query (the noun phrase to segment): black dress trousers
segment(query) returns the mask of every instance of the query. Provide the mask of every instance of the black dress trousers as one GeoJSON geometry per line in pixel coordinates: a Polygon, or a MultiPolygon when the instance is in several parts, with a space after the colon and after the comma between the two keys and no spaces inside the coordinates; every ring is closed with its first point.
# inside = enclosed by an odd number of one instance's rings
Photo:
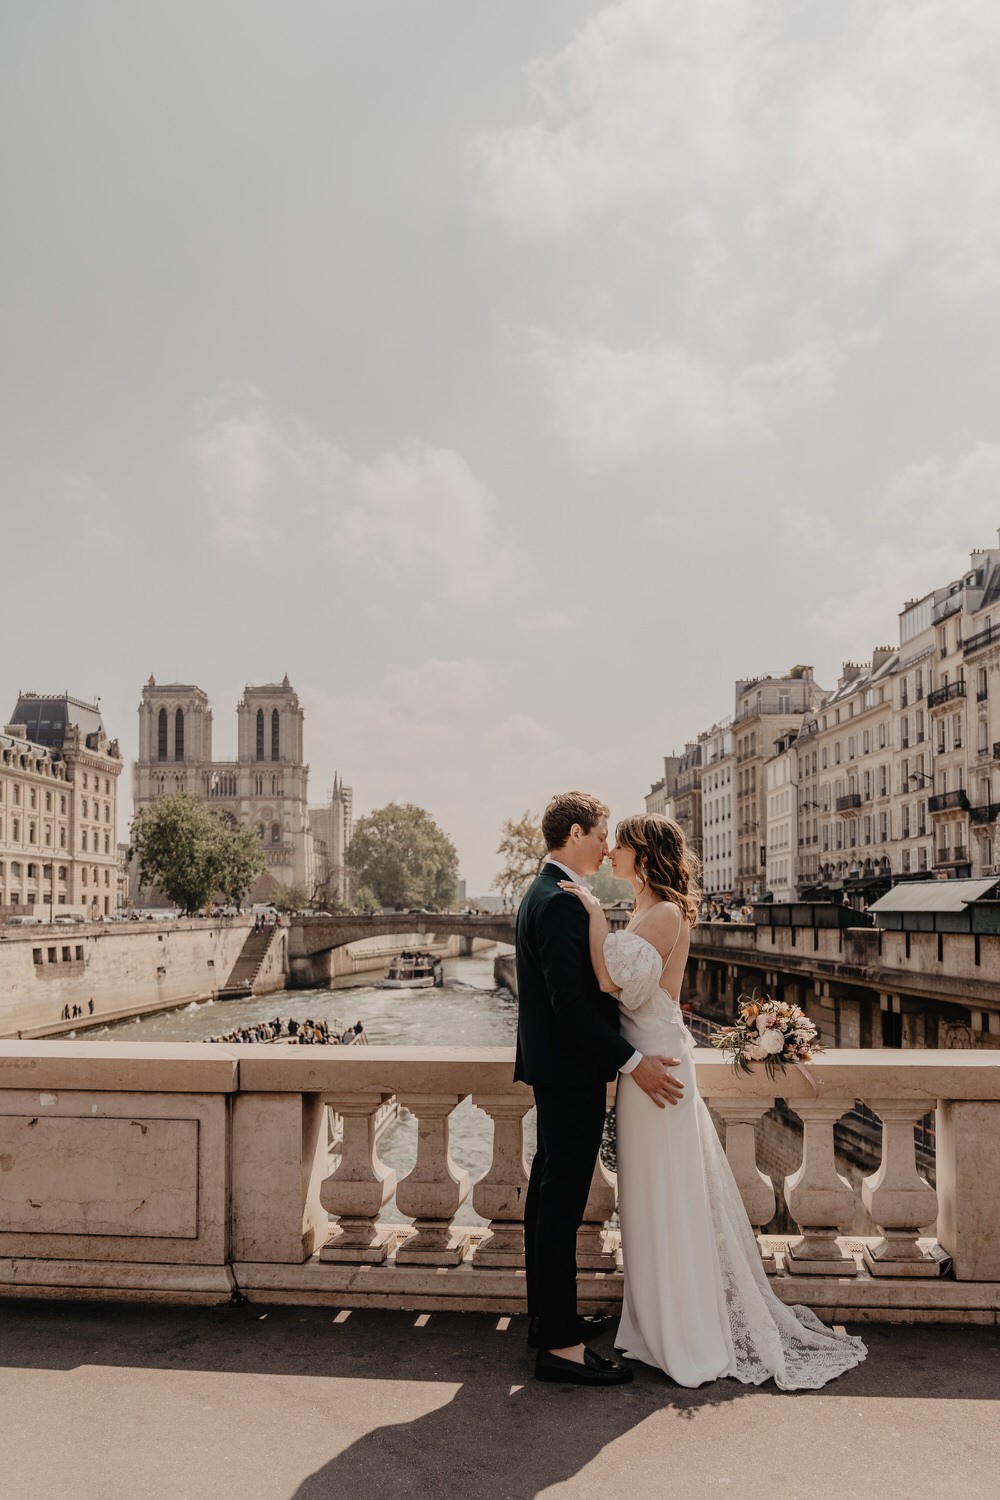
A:
{"type": "Polygon", "coordinates": [[[583,1217],[602,1137],[606,1113],[606,1082],[589,1078],[573,1087],[534,1085],[537,1112],[537,1152],[533,1159],[525,1205],[525,1257],[528,1312],[539,1319],[540,1347],[548,1349],[569,1348],[580,1342],[577,1302],[576,1236],[583,1217]]]}

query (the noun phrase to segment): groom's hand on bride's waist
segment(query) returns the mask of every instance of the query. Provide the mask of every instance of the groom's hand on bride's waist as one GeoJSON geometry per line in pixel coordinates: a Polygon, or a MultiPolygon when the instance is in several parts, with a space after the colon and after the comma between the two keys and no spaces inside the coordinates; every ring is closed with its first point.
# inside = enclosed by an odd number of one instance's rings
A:
{"type": "Polygon", "coordinates": [[[684,1085],[670,1073],[668,1069],[679,1066],[679,1059],[652,1055],[643,1057],[629,1075],[648,1095],[658,1107],[663,1108],[667,1104],[677,1104],[683,1095],[684,1085]]]}

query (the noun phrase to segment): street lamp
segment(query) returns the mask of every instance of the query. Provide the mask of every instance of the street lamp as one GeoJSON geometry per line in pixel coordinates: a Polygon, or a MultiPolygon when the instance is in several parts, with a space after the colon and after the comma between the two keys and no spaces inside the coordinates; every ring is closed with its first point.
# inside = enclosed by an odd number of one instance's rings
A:
{"type": "Polygon", "coordinates": [[[916,783],[920,785],[933,785],[933,778],[920,771],[914,771],[907,777],[907,783],[916,783]]]}

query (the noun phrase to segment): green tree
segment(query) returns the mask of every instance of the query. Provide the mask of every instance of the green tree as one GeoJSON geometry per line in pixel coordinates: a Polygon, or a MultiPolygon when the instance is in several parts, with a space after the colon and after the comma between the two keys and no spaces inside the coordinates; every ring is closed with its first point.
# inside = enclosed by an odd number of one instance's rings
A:
{"type": "Polygon", "coordinates": [[[287,887],[281,886],[271,895],[271,903],[278,912],[286,912],[301,911],[307,908],[310,902],[309,893],[304,885],[293,884],[287,887]]]}
{"type": "Polygon", "coordinates": [[[381,904],[376,894],[370,887],[362,886],[350,897],[350,909],[355,912],[371,914],[379,910],[381,904]]]}
{"type": "Polygon", "coordinates": [[[492,887],[501,895],[505,908],[517,905],[528,886],[541,869],[547,854],[545,843],[539,823],[531,813],[526,811],[518,822],[508,818],[502,826],[502,836],[496,852],[502,856],[503,862],[492,887]]]}
{"type": "Polygon", "coordinates": [[[267,863],[258,833],[247,827],[234,827],[218,812],[208,809],[193,795],[182,793],[163,797],[137,814],[132,824],[131,841],[139,862],[141,885],[155,885],[188,915],[201,910],[218,892],[231,902],[240,902],[267,863]]]}
{"type": "Polygon", "coordinates": [[[601,901],[606,903],[632,899],[633,895],[632,887],[625,881],[616,879],[611,872],[609,865],[604,864],[594,876],[588,878],[588,882],[601,901]]]}
{"type": "Polygon", "coordinates": [[[370,887],[381,906],[424,906],[447,907],[453,900],[456,888],[458,864],[456,848],[426,810],[415,805],[391,803],[360,819],[347,852],[347,863],[362,885],[370,887]]]}

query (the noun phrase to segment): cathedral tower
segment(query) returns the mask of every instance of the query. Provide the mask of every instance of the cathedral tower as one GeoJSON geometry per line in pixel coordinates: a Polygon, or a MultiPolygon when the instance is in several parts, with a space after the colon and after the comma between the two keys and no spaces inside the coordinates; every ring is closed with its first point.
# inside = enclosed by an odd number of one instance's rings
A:
{"type": "Polygon", "coordinates": [[[246,687],[243,698],[238,706],[238,761],[243,764],[278,764],[301,765],[303,761],[303,715],[297,695],[292,688],[286,675],[281,683],[246,687]]]}

